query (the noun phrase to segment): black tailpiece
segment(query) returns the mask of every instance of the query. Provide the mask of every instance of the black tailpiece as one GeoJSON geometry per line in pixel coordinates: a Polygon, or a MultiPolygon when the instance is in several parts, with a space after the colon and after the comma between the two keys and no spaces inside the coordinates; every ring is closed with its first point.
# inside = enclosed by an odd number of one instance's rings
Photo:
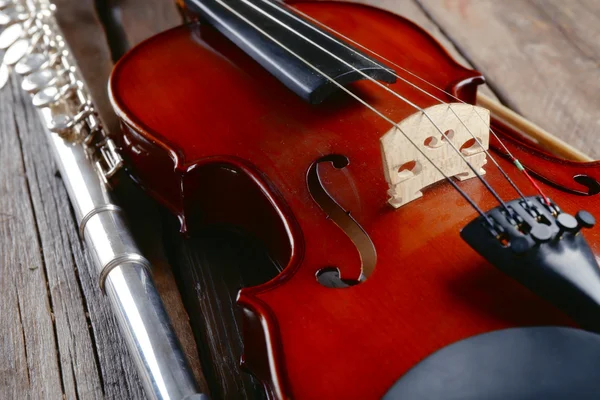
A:
{"type": "Polygon", "coordinates": [[[592,251],[580,232],[582,228],[591,228],[595,223],[594,217],[586,211],[579,211],[575,217],[562,212],[555,204],[546,205],[540,197],[529,197],[525,200],[519,199],[507,203],[510,213],[500,206],[487,213],[493,226],[483,217],[479,217],[468,224],[461,232],[462,238],[474,249],[492,264],[536,293],[559,307],[586,329],[600,332],[600,268],[592,251]]]}

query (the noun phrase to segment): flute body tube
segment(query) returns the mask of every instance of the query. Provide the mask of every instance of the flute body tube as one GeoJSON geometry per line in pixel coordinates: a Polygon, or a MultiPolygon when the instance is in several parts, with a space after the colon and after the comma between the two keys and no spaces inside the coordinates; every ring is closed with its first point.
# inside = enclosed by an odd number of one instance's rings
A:
{"type": "Polygon", "coordinates": [[[59,136],[44,129],[53,151],[64,182],[67,188],[86,247],[91,256],[100,276],[99,283],[103,288],[111,304],[131,355],[134,360],[148,397],[154,399],[165,399],[207,400],[206,396],[198,393],[191,373],[149,271],[150,264],[140,253],[125,223],[121,210],[112,200],[107,188],[88,159],[82,146],[72,145],[66,142],[59,136]]]}

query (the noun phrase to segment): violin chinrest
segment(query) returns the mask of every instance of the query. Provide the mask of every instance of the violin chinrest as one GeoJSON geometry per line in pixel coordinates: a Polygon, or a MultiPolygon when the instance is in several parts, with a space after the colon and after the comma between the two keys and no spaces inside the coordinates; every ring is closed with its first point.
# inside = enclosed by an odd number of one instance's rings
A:
{"type": "Polygon", "coordinates": [[[489,400],[554,399],[597,399],[600,392],[600,335],[573,328],[553,327],[533,327],[508,329],[474,336],[443,348],[421,362],[396,382],[382,399],[387,400],[405,399],[412,400],[438,399],[453,400],[485,399],[489,400]]]}

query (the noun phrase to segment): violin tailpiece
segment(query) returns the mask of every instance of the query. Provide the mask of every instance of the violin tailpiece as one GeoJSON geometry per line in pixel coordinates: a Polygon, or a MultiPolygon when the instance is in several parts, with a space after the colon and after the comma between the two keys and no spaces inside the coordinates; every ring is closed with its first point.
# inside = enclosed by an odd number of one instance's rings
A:
{"type": "Polygon", "coordinates": [[[380,140],[385,178],[389,185],[390,204],[396,208],[400,207],[422,196],[422,189],[445,178],[431,163],[435,163],[447,177],[455,177],[462,181],[476,176],[458,153],[457,148],[466,159],[481,174],[486,174],[482,167],[486,162],[486,151],[489,147],[490,114],[488,110],[468,104],[453,103],[436,105],[413,114],[388,131],[380,140]],[[409,136],[418,149],[406,137],[409,136]]]}
{"type": "Polygon", "coordinates": [[[537,294],[559,307],[585,328],[600,332],[600,268],[590,247],[581,233],[582,228],[592,228],[595,223],[594,217],[586,211],[579,211],[575,217],[563,212],[552,201],[548,206],[541,197],[529,197],[506,202],[509,213],[501,205],[485,214],[487,218],[479,217],[468,224],[461,232],[461,237],[475,250],[493,265],[537,294]]]}

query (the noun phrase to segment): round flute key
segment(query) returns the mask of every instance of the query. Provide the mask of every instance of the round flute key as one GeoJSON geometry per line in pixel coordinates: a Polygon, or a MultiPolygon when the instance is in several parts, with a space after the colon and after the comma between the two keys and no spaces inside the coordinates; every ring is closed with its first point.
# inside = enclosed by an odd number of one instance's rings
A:
{"type": "Polygon", "coordinates": [[[552,231],[551,230],[548,226],[541,224],[536,224],[538,225],[534,226],[530,233],[531,237],[538,243],[542,243],[547,241],[551,239],[552,235],[552,231]]]}
{"type": "Polygon", "coordinates": [[[35,94],[32,100],[32,102],[35,107],[42,108],[50,105],[57,102],[63,95],[59,89],[55,86],[51,86],[44,89],[35,94]]]}
{"type": "Polygon", "coordinates": [[[12,19],[9,14],[3,11],[0,11],[0,26],[4,26],[10,24],[12,21],[12,19]]]}
{"type": "Polygon", "coordinates": [[[13,66],[18,62],[29,52],[30,46],[28,39],[21,39],[12,44],[6,51],[4,55],[3,63],[9,66],[13,66]]]}
{"type": "Polygon", "coordinates": [[[1,10],[13,4],[13,1],[11,0],[0,0],[0,10],[1,10]]]}
{"type": "Polygon", "coordinates": [[[25,78],[22,82],[21,86],[24,91],[31,93],[35,93],[55,83],[57,78],[55,71],[48,69],[44,69],[32,73],[25,78]]]}
{"type": "Polygon", "coordinates": [[[1,64],[0,67],[0,89],[1,89],[7,84],[9,77],[9,69],[7,65],[3,64],[1,64]]]}
{"type": "Polygon", "coordinates": [[[32,53],[27,55],[16,64],[14,69],[16,73],[23,76],[31,74],[33,72],[37,71],[46,63],[48,59],[44,54],[40,53],[32,53]]]}
{"type": "Polygon", "coordinates": [[[25,13],[22,9],[9,9],[0,11],[0,26],[6,26],[18,22],[23,22],[29,18],[29,14],[25,13]]]}
{"type": "Polygon", "coordinates": [[[17,22],[23,22],[30,18],[30,14],[26,12],[24,8],[22,7],[17,7],[19,8],[11,9],[7,9],[3,11],[2,12],[7,15],[10,19],[11,20],[7,23],[9,24],[17,22]]]}
{"type": "Polygon", "coordinates": [[[66,133],[70,130],[73,125],[73,118],[67,115],[63,114],[53,115],[51,122],[48,125],[48,129],[52,132],[62,135],[66,133]]]}
{"type": "Polygon", "coordinates": [[[0,50],[4,50],[8,48],[20,38],[21,38],[24,33],[24,27],[20,24],[15,24],[6,28],[0,35],[0,50]]]}

